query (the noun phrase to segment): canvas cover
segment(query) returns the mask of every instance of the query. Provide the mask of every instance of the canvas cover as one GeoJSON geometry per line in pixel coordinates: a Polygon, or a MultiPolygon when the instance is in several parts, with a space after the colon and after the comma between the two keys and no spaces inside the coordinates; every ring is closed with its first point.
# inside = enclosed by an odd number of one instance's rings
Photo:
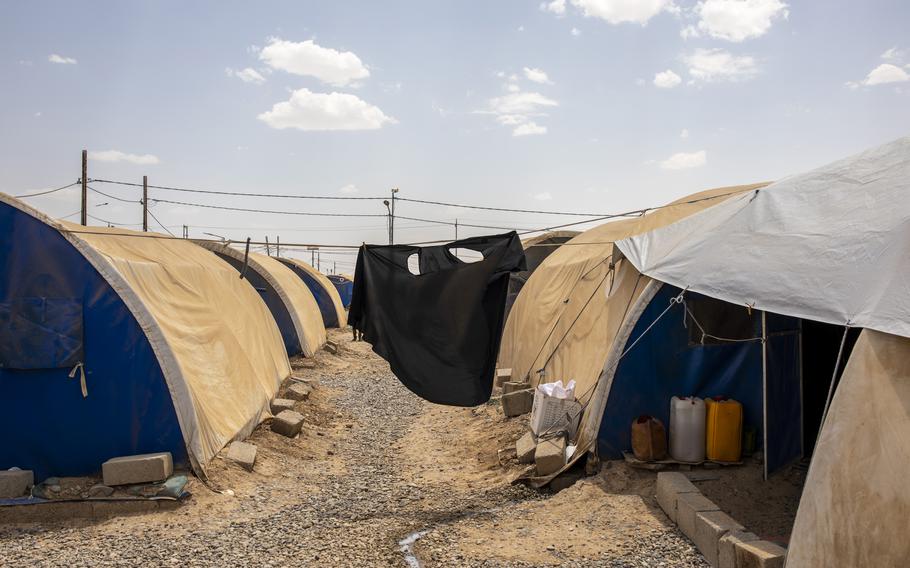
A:
{"type": "MultiPolygon", "coordinates": [[[[532,274],[513,306],[506,324],[497,367],[512,369],[513,380],[528,380],[535,385],[541,382],[577,380],[576,396],[583,405],[590,400],[625,317],[649,282],[629,262],[619,262],[612,271],[611,264],[614,241],[663,226],[719,203],[737,194],[750,191],[768,184],[757,184],[709,190],[683,198],[641,217],[610,222],[582,233],[561,246],[544,260],[532,274]]],[[[602,406],[598,408],[585,408],[578,439],[578,457],[596,440],[602,406]]]]}
{"type": "Polygon", "coordinates": [[[787,568],[830,566],[849,568],[903,565],[910,556],[910,540],[903,535],[910,514],[910,493],[907,489],[907,465],[910,461],[910,360],[910,339],[865,329],[856,344],[834,397],[808,473],[790,541],[787,568]]]}
{"type": "MultiPolygon", "coordinates": [[[[276,259],[259,253],[250,252],[247,260],[250,269],[254,270],[268,282],[279,296],[291,317],[305,356],[311,357],[326,343],[327,335],[317,303],[307,287],[293,271],[276,259]]],[[[225,255],[242,262],[246,253],[227,244],[208,241],[193,241],[214,252],[225,255]]]]}
{"type": "Polygon", "coordinates": [[[164,373],[191,462],[197,472],[204,473],[205,464],[233,438],[247,436],[263,418],[269,415],[269,402],[290,372],[290,367],[277,325],[262,300],[253,288],[239,279],[230,265],[190,241],[153,233],[145,233],[113,228],[88,227],[51,219],[5,194],[0,194],[1,200],[43,221],[60,232],[108,282],[130,310],[145,333],[164,373]]]}
{"type": "Polygon", "coordinates": [[[326,295],[330,298],[336,314],[339,328],[344,328],[347,324],[347,314],[338,291],[329,279],[323,274],[307,263],[298,259],[282,257],[281,261],[292,264],[299,269],[303,271],[319,283],[319,284],[325,291],[326,295]]]}
{"type": "Polygon", "coordinates": [[[910,337],[910,136],[817,169],[776,182],[766,188],[734,197],[708,210],[665,227],[619,241],[616,245],[641,272],[655,279],[740,305],[749,305],[762,310],[834,324],[867,328],[910,337]]]}

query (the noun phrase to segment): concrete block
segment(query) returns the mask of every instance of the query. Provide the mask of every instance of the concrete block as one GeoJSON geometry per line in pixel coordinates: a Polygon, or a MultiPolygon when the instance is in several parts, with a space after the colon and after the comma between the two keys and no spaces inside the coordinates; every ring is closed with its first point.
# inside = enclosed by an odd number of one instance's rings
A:
{"type": "Polygon", "coordinates": [[[734,548],[737,568],[783,568],[786,556],[786,550],[779,546],[770,542],[761,540],[747,542],[739,542],[735,543],[734,548]]]}
{"type": "Polygon", "coordinates": [[[300,413],[289,410],[285,410],[278,414],[271,422],[271,430],[287,437],[293,437],[300,433],[303,423],[304,417],[300,413]]]}
{"type": "Polygon", "coordinates": [[[519,463],[524,464],[528,464],[533,462],[537,443],[532,433],[528,432],[516,441],[516,455],[519,463]]]}
{"type": "Polygon", "coordinates": [[[25,496],[29,493],[29,489],[34,485],[34,476],[32,470],[13,469],[0,471],[0,498],[13,498],[25,496]]]}
{"type": "Polygon", "coordinates": [[[273,415],[276,415],[285,410],[294,410],[295,405],[297,401],[293,400],[284,398],[276,398],[271,401],[270,405],[270,409],[273,415]]]}
{"type": "Polygon", "coordinates": [[[520,382],[507,381],[502,384],[502,388],[503,394],[507,394],[513,392],[530,388],[530,386],[528,383],[520,382]]]}
{"type": "Polygon", "coordinates": [[[496,369],[494,377],[494,386],[500,387],[506,382],[511,381],[512,371],[509,367],[505,369],[496,369]]]}
{"type": "Polygon", "coordinates": [[[309,385],[302,383],[295,383],[288,387],[283,397],[297,401],[301,401],[307,399],[312,389],[309,385]]]}
{"type": "Polygon", "coordinates": [[[112,458],[102,464],[102,474],[104,484],[110,486],[159,482],[164,480],[173,474],[173,461],[170,452],[156,453],[112,458]]]}
{"type": "Polygon", "coordinates": [[[748,542],[760,540],[758,536],[750,532],[743,530],[732,530],[718,540],[718,559],[717,568],[739,568],[736,562],[735,545],[738,542],[748,542]]]}
{"type": "Polygon", "coordinates": [[[734,519],[722,511],[706,511],[695,514],[695,532],[694,543],[705,558],[712,566],[717,567],[718,563],[719,540],[730,531],[739,530],[744,530],[743,526],[734,519]]]}
{"type": "Polygon", "coordinates": [[[696,528],[695,518],[697,513],[709,511],[719,511],[718,507],[711,501],[699,493],[683,493],[678,495],[677,502],[677,526],[691,541],[695,542],[696,535],[695,526],[696,528]]]}
{"type": "Polygon", "coordinates": [[[531,412],[533,401],[533,389],[525,389],[501,395],[501,401],[503,412],[506,417],[513,417],[531,412]]]}
{"type": "Polygon", "coordinates": [[[254,464],[256,459],[257,449],[255,445],[245,442],[235,441],[229,445],[227,453],[227,459],[235,462],[248,471],[253,471],[254,464]]]}
{"type": "Polygon", "coordinates": [[[546,439],[539,442],[535,450],[534,459],[537,469],[537,476],[545,476],[555,473],[565,465],[565,457],[566,441],[564,437],[559,437],[546,439]]]}
{"type": "Polygon", "coordinates": [[[677,523],[677,495],[684,493],[700,493],[697,489],[685,475],[675,472],[661,472],[657,474],[657,501],[672,522],[677,523]]]}

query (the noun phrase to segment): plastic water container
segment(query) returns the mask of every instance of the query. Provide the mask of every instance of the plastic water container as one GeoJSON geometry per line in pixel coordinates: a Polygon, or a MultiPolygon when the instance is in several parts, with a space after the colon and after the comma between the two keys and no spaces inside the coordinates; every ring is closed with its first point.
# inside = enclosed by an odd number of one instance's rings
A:
{"type": "Polygon", "coordinates": [[[715,397],[711,399],[706,399],[706,454],[709,460],[731,462],[739,461],[741,456],[742,442],[743,409],[741,404],[734,400],[721,397],[715,397]]]}
{"type": "Polygon", "coordinates": [[[670,419],[670,454],[673,459],[683,462],[700,462],[704,461],[706,453],[705,421],[706,417],[705,404],[703,400],[697,397],[679,397],[673,396],[671,400],[670,419]]]}

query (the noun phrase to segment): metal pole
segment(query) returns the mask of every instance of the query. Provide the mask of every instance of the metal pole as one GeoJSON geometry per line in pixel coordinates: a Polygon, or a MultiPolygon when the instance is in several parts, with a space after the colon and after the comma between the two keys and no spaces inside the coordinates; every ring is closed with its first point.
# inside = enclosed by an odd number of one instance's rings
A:
{"type": "Polygon", "coordinates": [[[316,251],[317,253],[316,257],[317,263],[317,271],[321,271],[321,251],[316,251]]]}
{"type": "Polygon", "coordinates": [[[315,249],[311,249],[311,266],[314,266],[315,264],[315,249]]]}
{"type": "Polygon", "coordinates": [[[337,274],[337,261],[333,261],[333,274],[337,274]]]}
{"type": "Polygon", "coordinates": [[[143,196],[142,200],[143,210],[143,232],[148,232],[148,197],[147,176],[143,176],[143,196]]]}
{"type": "Polygon", "coordinates": [[[280,236],[276,236],[276,258],[280,257],[280,236]]]}
{"type": "Polygon", "coordinates": [[[270,252],[268,236],[266,234],[265,239],[265,244],[266,248],[267,256],[270,256],[270,252]]]}
{"type": "Polygon", "coordinates": [[[391,198],[390,221],[390,244],[394,244],[394,226],[395,204],[395,196],[399,190],[398,188],[391,188],[391,198]]]}
{"type": "MultiPolygon", "coordinates": [[[[457,242],[458,238],[458,220],[456,217],[455,222],[455,239],[457,242]]],[[[457,259],[458,257],[458,251],[459,250],[455,249],[455,255],[457,259]]]]}
{"type": "Polygon", "coordinates": [[[82,163],[81,186],[82,191],[81,198],[81,223],[83,226],[87,226],[87,164],[88,160],[87,155],[87,150],[83,149],[82,154],[82,163]]]}

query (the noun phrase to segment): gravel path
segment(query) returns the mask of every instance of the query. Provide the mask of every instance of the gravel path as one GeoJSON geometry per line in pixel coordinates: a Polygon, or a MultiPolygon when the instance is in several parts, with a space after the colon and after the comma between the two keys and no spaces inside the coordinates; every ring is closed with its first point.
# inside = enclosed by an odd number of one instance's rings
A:
{"type": "MultiPolygon", "coordinates": [[[[407,566],[398,542],[413,532],[431,529],[424,542],[415,546],[425,565],[466,566],[528,566],[518,560],[510,565],[471,555],[447,540],[448,526],[489,521],[507,513],[510,507],[546,497],[523,487],[503,484],[470,492],[445,490],[444,486],[409,483],[396,459],[394,445],[406,435],[410,426],[422,414],[436,410],[408,392],[389,372],[385,363],[358,349],[347,354],[370,364],[352,364],[348,370],[320,366],[307,372],[338,394],[333,403],[339,416],[349,417],[352,426],[334,441],[334,455],[344,465],[305,483],[320,485],[293,497],[293,501],[269,512],[270,489],[264,488],[227,518],[216,509],[207,515],[204,502],[191,503],[175,513],[91,523],[74,523],[0,528],[0,566],[134,566],[139,565],[214,566],[407,566]]],[[[578,566],[706,566],[689,544],[670,529],[658,533],[646,530],[639,544],[621,552],[609,560],[574,561],[571,557],[554,557],[552,561],[578,566]]]]}

